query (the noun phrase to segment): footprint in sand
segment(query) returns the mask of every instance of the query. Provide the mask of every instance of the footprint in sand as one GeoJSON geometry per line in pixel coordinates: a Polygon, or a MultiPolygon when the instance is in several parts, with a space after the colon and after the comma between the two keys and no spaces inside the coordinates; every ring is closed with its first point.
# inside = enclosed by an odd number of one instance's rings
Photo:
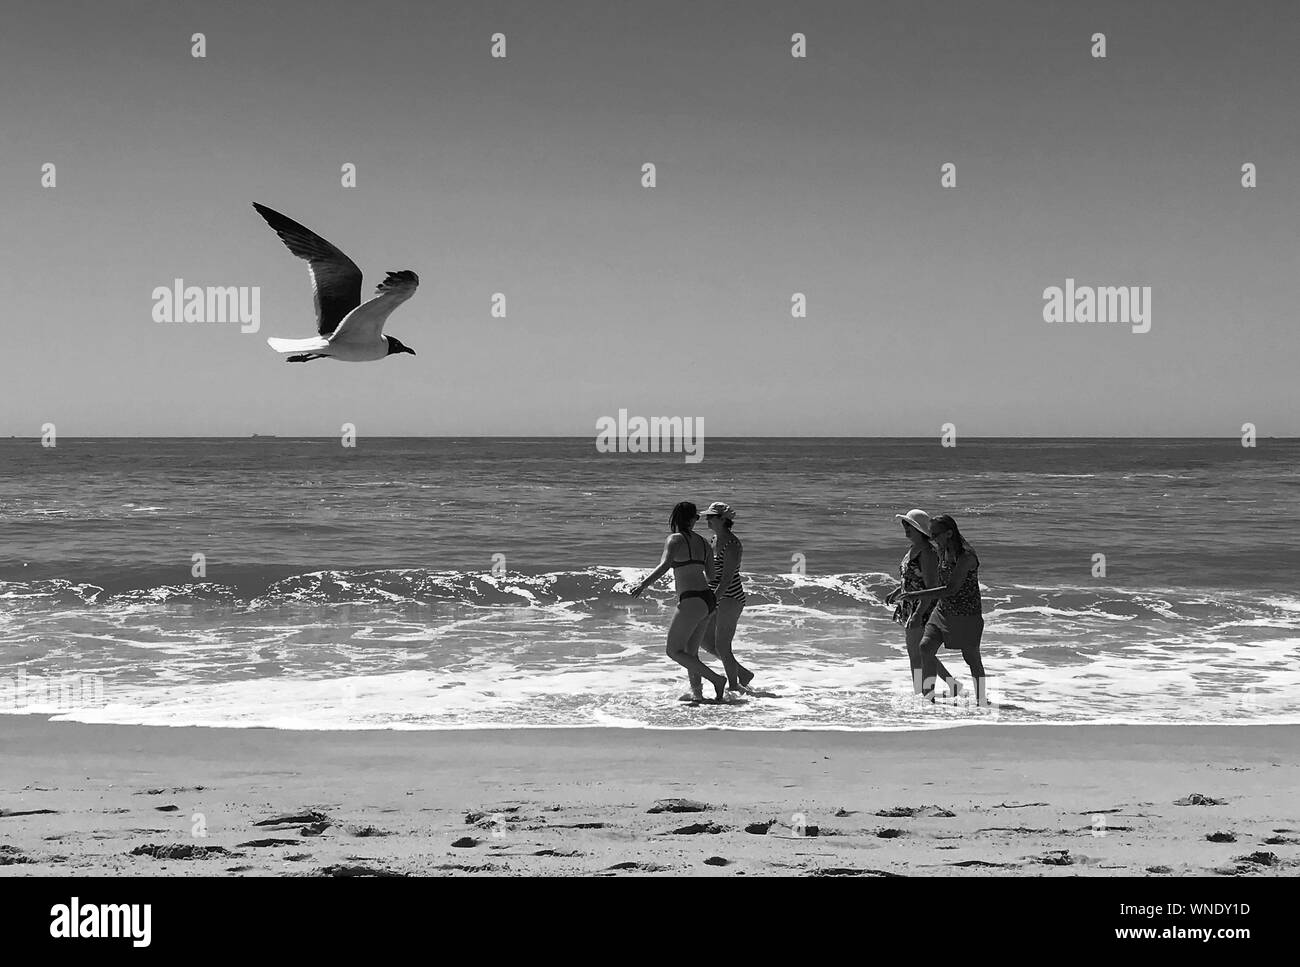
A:
{"type": "Polygon", "coordinates": [[[346,824],[343,828],[347,834],[356,837],[376,837],[393,835],[391,831],[382,830],[371,825],[364,825],[346,824]]]}
{"type": "Polygon", "coordinates": [[[301,813],[286,814],[257,822],[252,825],[259,827],[266,827],[296,825],[310,825],[329,821],[329,817],[325,814],[316,810],[309,810],[301,813]]]}
{"type": "Polygon", "coordinates": [[[907,834],[904,830],[893,828],[881,828],[875,831],[874,835],[879,838],[898,838],[907,834]]]}
{"type": "Polygon", "coordinates": [[[16,817],[23,816],[57,814],[57,810],[47,809],[23,810],[8,810],[0,809],[0,818],[16,817]]]}
{"type": "Polygon", "coordinates": [[[809,871],[806,875],[818,877],[852,877],[863,876],[886,877],[900,877],[902,874],[876,869],[862,868],[823,867],[809,871]]]}
{"type": "Polygon", "coordinates": [[[1233,858],[1237,863],[1253,864],[1257,866],[1274,867],[1281,865],[1281,859],[1274,853],[1266,851],[1259,851],[1246,855],[1233,858]]]}
{"type": "Polygon", "coordinates": [[[978,829],[976,832],[1005,832],[1028,835],[1044,834],[1050,832],[1044,828],[1031,828],[1023,827],[991,827],[978,829]]]}
{"type": "Polygon", "coordinates": [[[462,837],[451,843],[452,848],[471,848],[479,845],[480,841],[470,837],[462,837]]]}
{"type": "Polygon", "coordinates": [[[1052,850],[1040,856],[1032,858],[1032,862],[1044,865],[1059,866],[1063,866],[1074,865],[1080,858],[1072,857],[1069,850],[1052,850]]]}
{"type": "Polygon", "coordinates": [[[499,872],[502,868],[491,864],[482,864],[478,865],[466,864],[442,864],[432,867],[436,870],[472,873],[499,872]]]}
{"type": "Polygon", "coordinates": [[[715,834],[723,833],[729,831],[729,828],[715,823],[697,823],[681,827],[670,831],[669,835],[682,835],[715,834]]]}
{"type": "Polygon", "coordinates": [[[706,811],[712,808],[709,804],[688,799],[674,798],[657,800],[654,806],[647,810],[648,814],[669,813],[694,813],[706,811]]]}
{"type": "Polygon", "coordinates": [[[712,856],[703,861],[705,865],[716,866],[720,867],[730,865],[731,861],[719,856],[712,856]]]}
{"type": "Polygon", "coordinates": [[[488,810],[470,811],[466,813],[465,824],[480,824],[486,821],[491,824],[494,816],[501,815],[515,816],[521,807],[517,805],[499,807],[488,810]]]}
{"type": "Polygon", "coordinates": [[[200,785],[195,785],[197,786],[148,789],[135,793],[138,794],[149,795],[176,794],[190,792],[204,791],[207,787],[200,785]]]}
{"type": "Polygon", "coordinates": [[[1192,793],[1181,799],[1175,800],[1173,804],[1183,806],[1218,806],[1226,804],[1226,800],[1215,799],[1211,797],[1198,793],[1192,793]]]}
{"type": "Polygon", "coordinates": [[[20,850],[14,847],[7,845],[0,845],[0,866],[15,865],[32,863],[37,862],[28,856],[20,850]]]}
{"type": "Polygon", "coordinates": [[[1211,842],[1218,843],[1232,843],[1236,842],[1237,838],[1234,833],[1229,832],[1218,831],[1206,835],[1206,839],[1211,842]]]}
{"type": "Polygon", "coordinates": [[[209,857],[234,855],[230,851],[222,847],[214,846],[205,847],[188,844],[176,844],[160,845],[150,844],[135,848],[131,851],[131,855],[147,855],[158,859],[173,860],[205,859],[209,857]]]}
{"type": "Polygon", "coordinates": [[[642,872],[662,872],[671,868],[651,863],[643,863],[632,861],[625,861],[613,865],[607,868],[607,872],[636,870],[642,872]]]}
{"type": "Polygon", "coordinates": [[[1017,867],[1021,864],[1015,863],[1003,863],[978,860],[966,860],[962,861],[955,861],[946,865],[961,867],[1002,868],[1012,868],[1017,867]]]}
{"type": "Polygon", "coordinates": [[[886,818],[905,818],[914,817],[937,818],[953,818],[956,814],[946,809],[933,805],[923,805],[917,807],[903,806],[880,810],[875,813],[876,816],[886,818]]]}
{"type": "Polygon", "coordinates": [[[755,835],[767,835],[771,827],[775,825],[775,821],[765,821],[761,822],[752,823],[744,827],[744,832],[755,835]]]}
{"type": "Polygon", "coordinates": [[[383,868],[360,865],[350,865],[341,864],[324,867],[314,871],[313,875],[328,877],[403,877],[407,874],[388,870],[383,868]]]}
{"type": "Polygon", "coordinates": [[[257,840],[249,841],[237,844],[237,847],[254,847],[258,848],[267,847],[272,847],[286,845],[292,845],[296,846],[301,845],[300,840],[280,838],[269,838],[257,840]]]}

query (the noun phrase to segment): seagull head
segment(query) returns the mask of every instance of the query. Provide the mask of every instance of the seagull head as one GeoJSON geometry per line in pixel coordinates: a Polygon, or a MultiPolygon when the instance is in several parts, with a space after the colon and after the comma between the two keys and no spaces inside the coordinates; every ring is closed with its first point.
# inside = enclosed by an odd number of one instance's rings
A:
{"type": "Polygon", "coordinates": [[[394,337],[390,336],[386,336],[388,347],[387,355],[406,353],[416,355],[415,351],[402,343],[394,337]]]}

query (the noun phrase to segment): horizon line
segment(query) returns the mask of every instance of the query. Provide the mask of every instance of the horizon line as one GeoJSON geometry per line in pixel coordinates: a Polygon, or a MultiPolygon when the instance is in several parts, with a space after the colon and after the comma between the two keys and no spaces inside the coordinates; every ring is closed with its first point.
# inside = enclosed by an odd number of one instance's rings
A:
{"type": "MultiPolygon", "coordinates": [[[[246,440],[334,440],[339,438],[337,434],[321,435],[274,434],[218,435],[86,435],[59,435],[63,440],[246,440]]],[[[961,440],[1026,440],[1033,441],[1056,440],[1199,440],[1241,441],[1240,435],[1216,436],[1101,436],[1057,434],[1042,436],[964,435],[961,440]]],[[[552,434],[463,434],[439,435],[395,434],[364,437],[373,440],[417,439],[437,440],[591,440],[595,437],[552,434]]],[[[825,435],[731,435],[713,437],[717,440],[874,440],[933,441],[940,438],[933,436],[825,435]]],[[[0,443],[7,440],[41,442],[42,434],[0,437],[0,443]]],[[[1300,440],[1300,436],[1258,436],[1257,439],[1278,440],[1300,440]]]]}

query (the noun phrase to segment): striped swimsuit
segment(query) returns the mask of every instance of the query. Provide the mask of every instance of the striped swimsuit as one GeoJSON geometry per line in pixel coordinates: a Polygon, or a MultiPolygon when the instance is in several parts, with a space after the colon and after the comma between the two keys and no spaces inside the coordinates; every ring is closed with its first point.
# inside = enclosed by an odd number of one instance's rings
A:
{"type": "Polygon", "coordinates": [[[711,586],[716,592],[718,597],[732,599],[744,604],[746,598],[740,573],[738,568],[732,580],[725,589],[718,588],[720,582],[729,550],[734,547],[738,553],[742,549],[738,539],[734,538],[723,546],[721,539],[716,543],[721,549],[715,550],[713,561],[715,577],[711,586]]]}

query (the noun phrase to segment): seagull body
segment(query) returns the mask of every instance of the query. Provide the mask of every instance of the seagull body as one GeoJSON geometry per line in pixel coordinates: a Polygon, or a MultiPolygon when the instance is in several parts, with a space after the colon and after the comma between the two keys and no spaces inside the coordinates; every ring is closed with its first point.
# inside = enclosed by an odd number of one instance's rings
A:
{"type": "Polygon", "coordinates": [[[408,270],[389,272],[371,300],[361,304],[362,274],[356,265],[338,248],[292,219],[258,203],[252,205],[295,256],[308,261],[315,300],[318,336],[302,339],[267,338],[267,342],[276,352],[289,353],[288,362],[306,362],[320,357],[352,362],[374,361],[396,353],[416,353],[393,337],[383,335],[383,328],[390,314],[414,294],[419,284],[418,275],[408,270]]]}

